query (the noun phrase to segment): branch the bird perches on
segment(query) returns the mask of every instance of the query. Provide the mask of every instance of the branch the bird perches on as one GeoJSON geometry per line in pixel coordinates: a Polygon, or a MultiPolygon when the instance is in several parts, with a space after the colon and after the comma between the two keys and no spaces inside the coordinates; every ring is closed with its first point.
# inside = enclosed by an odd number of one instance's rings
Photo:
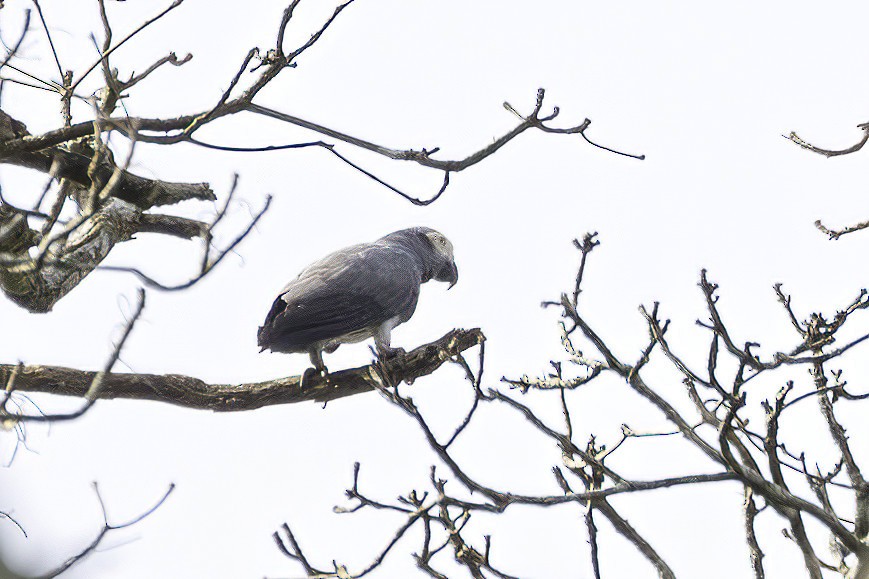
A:
{"type": "MultiPolygon", "coordinates": [[[[326,402],[376,389],[385,385],[396,385],[403,381],[409,383],[420,377],[431,374],[444,363],[464,351],[484,342],[485,337],[479,328],[452,330],[436,341],[420,346],[406,353],[365,366],[333,372],[325,377],[318,375],[301,386],[301,376],[293,376],[256,383],[228,384],[209,384],[195,377],[173,374],[158,375],[148,374],[116,373],[105,374],[96,399],[112,399],[117,398],[158,401],[183,407],[219,411],[234,411],[251,410],[265,406],[309,401],[326,402]]],[[[14,382],[16,392],[42,392],[66,396],[85,397],[96,373],[65,367],[37,365],[22,365],[14,382]]],[[[17,365],[1,364],[0,369],[0,384],[6,384],[17,365]]]]}

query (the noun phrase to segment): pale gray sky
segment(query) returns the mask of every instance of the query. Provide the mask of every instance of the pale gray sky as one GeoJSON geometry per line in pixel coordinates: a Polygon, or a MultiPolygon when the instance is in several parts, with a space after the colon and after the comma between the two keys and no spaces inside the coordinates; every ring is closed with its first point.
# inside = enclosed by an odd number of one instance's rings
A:
{"type": "MultiPolygon", "coordinates": [[[[450,189],[432,207],[416,208],[319,150],[234,154],[180,146],[138,146],[133,171],[166,180],[209,181],[222,198],[235,171],[242,179],[225,240],[273,193],[273,207],[254,232],[212,276],[186,293],[149,293],[146,311],[123,353],[120,371],[190,374],[212,382],[254,381],[303,371],[308,357],[258,354],[255,334],[277,290],[309,262],[337,248],[415,224],[438,228],[454,242],[461,282],[447,294],[442,285],[426,286],[414,318],[393,333],[394,344],[408,348],[435,339],[453,327],[481,327],[488,337],[486,386],[497,386],[499,377],[541,373],[561,353],[555,313],[538,305],[570,289],[578,260],[570,239],[594,230],[603,242],[588,264],[584,313],[616,350],[633,359],[646,342],[646,331],[636,306],[658,300],[673,323],[671,343],[703,365],[706,334],[693,323],[705,313],[696,283],[702,266],[721,287],[721,307],[742,340],[757,339],[768,353],[791,344],[790,328],[770,286],[783,281],[800,313],[840,308],[864,286],[866,235],[830,242],[811,226],[816,218],[838,226],[867,218],[865,154],[828,160],[801,150],[780,136],[792,130],[821,145],[846,146],[860,138],[855,125],[869,120],[866,28],[869,7],[860,3],[731,2],[721,6],[685,1],[641,2],[357,0],[307,54],[260,95],[259,103],[395,148],[441,147],[440,158],[462,158],[511,128],[517,122],[501,103],[529,112],[539,86],[547,89],[546,107],[560,106],[563,126],[593,119],[589,137],[620,150],[648,155],[642,162],[594,149],[579,138],[527,132],[490,159],[453,177],[450,189]]],[[[30,449],[0,472],[1,509],[14,515],[31,536],[0,523],[0,540],[11,561],[38,572],[54,566],[86,544],[102,525],[91,481],[99,481],[112,519],[124,520],[146,509],[174,481],[178,488],[162,508],[141,524],[113,535],[68,577],[296,577],[304,574],[276,550],[269,534],[287,520],[312,559],[326,567],[332,559],[358,570],[388,541],[399,522],[380,513],[332,514],[351,481],[353,461],[362,462],[362,486],[383,499],[427,486],[428,466],[437,462],[408,418],[373,393],[329,404],[273,407],[247,413],[219,415],[144,402],[100,402],[78,422],[28,428],[30,449]]],[[[249,0],[240,7],[188,0],[181,7],[113,56],[124,77],[170,51],[195,54],[190,64],[158,72],[125,103],[133,116],[173,115],[202,110],[215,103],[250,47],[272,45],[284,1],[249,0]]],[[[741,529],[739,484],[724,484],[623,497],[613,501],[683,577],[748,577],[750,569],[741,529]]],[[[100,368],[139,287],[132,277],[97,272],[47,314],[37,317],[0,300],[2,360],[100,368]]],[[[474,516],[469,537],[493,534],[493,557],[506,571],[524,577],[590,577],[585,531],[578,507],[544,510],[515,508],[499,519],[474,516]]],[[[484,482],[517,492],[558,493],[550,471],[560,454],[504,408],[489,408],[455,451],[484,482]]],[[[637,429],[666,427],[662,419],[615,381],[599,382],[572,398],[580,428],[614,443],[624,421],[637,429]]],[[[96,5],[45,0],[42,4],[65,68],[84,70],[96,56],[87,33],[101,31],[96,5]]],[[[184,280],[197,264],[195,243],[142,237],[110,254],[111,264],[138,263],[160,281],[184,280]]],[[[444,368],[409,390],[440,432],[447,433],[466,411],[470,395],[457,368],[444,368]]],[[[255,146],[309,140],[312,135],[273,120],[240,115],[211,124],[198,136],[213,143],[255,146]]],[[[639,479],[714,467],[669,442],[634,442],[616,464],[639,479]]],[[[6,86],[2,108],[36,133],[59,125],[58,103],[42,92],[6,86]]],[[[438,190],[440,174],[343,147],[341,151],[394,183],[423,196],[438,190]]],[[[778,531],[783,521],[766,512],[759,522],[770,577],[801,576],[798,550],[778,531]]],[[[652,569],[602,521],[600,536],[604,577],[652,577],[652,569]]],[[[27,205],[44,176],[2,165],[3,195],[27,205]]],[[[152,2],[108,2],[118,38],[156,11],[152,2]]],[[[31,32],[20,66],[54,79],[54,63],[38,30],[31,32]]],[[[335,6],[310,0],[298,8],[291,37],[303,41],[335,6]]],[[[419,535],[400,543],[379,577],[412,576],[419,535]]],[[[826,444],[820,423],[785,423],[787,434],[821,452],[826,444]]],[[[367,346],[345,346],[326,359],[330,369],[368,363],[367,346]]],[[[6,2],[1,29],[8,43],[28,2],[6,2]]],[[[675,401],[682,393],[678,377],[665,369],[649,369],[675,401]]],[[[532,393],[524,399],[557,420],[556,396],[532,393]]],[[[205,218],[215,207],[191,202],[180,211],[205,218]]],[[[853,371],[866,368],[858,351],[841,362],[853,371]]],[[[67,406],[67,401],[38,397],[44,411],[67,406]]],[[[864,457],[866,434],[855,426],[851,437],[864,457]]],[[[797,369],[769,387],[809,377],[797,369]]],[[[0,448],[8,456],[11,434],[0,448]]]]}

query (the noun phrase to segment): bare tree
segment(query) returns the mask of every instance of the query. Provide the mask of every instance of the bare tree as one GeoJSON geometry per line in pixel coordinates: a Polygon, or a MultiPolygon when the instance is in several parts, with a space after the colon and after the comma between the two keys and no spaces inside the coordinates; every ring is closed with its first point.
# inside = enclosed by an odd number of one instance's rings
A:
{"type": "MultiPolygon", "coordinates": [[[[200,270],[183,282],[169,284],[159,282],[135,267],[121,268],[139,276],[148,285],[165,291],[189,288],[214,268],[249,232],[268,207],[269,197],[250,223],[224,250],[211,253],[212,233],[225,214],[235,188],[226,197],[226,203],[210,223],[149,211],[186,200],[216,200],[209,183],[175,183],[138,177],[127,170],[137,142],[171,145],[186,142],[223,150],[252,150],[237,147],[210,145],[195,138],[199,128],[243,111],[265,116],[314,131],[329,138],[394,159],[410,161],[443,173],[443,183],[437,194],[421,200],[397,189],[343,156],[331,142],[319,141],[268,146],[253,150],[295,149],[321,146],[346,163],[417,205],[433,203],[448,188],[450,175],[481,162],[529,128],[557,134],[578,134],[587,140],[588,119],[573,127],[557,128],[547,124],[559,115],[558,107],[543,115],[544,90],[539,90],[532,112],[524,116],[506,102],[505,107],[521,119],[514,129],[462,160],[441,160],[434,157],[438,149],[391,149],[253,102],[255,97],[284,70],[295,66],[297,60],[320,39],[334,21],[354,0],[340,5],[309,40],[291,51],[283,41],[299,1],[292,2],[284,11],[273,47],[266,50],[254,46],[245,56],[218,102],[212,108],[168,119],[131,117],[116,114],[123,97],[165,64],[180,66],[190,60],[190,55],[179,60],[173,52],[141,72],[124,80],[110,62],[113,53],[143,30],[169,15],[184,0],[177,0],[122,39],[114,40],[104,0],[98,3],[104,29],[100,57],[82,73],[63,69],[59,54],[53,52],[62,83],[48,81],[11,63],[30,29],[30,12],[25,15],[21,34],[0,65],[0,70],[10,70],[18,76],[3,77],[3,82],[31,84],[57,93],[62,105],[63,125],[39,135],[30,135],[24,123],[0,111],[0,162],[39,170],[51,178],[42,192],[35,192],[32,208],[18,208],[3,202],[0,217],[0,261],[4,265],[0,285],[9,298],[32,312],[46,312],[104,260],[115,244],[131,239],[135,233],[146,232],[190,239],[202,238],[204,247],[200,270]],[[123,163],[117,163],[107,143],[107,136],[117,132],[129,141],[129,153],[123,163]],[[81,96],[77,91],[83,81],[100,69],[105,85],[93,96],[81,96]],[[88,102],[89,118],[73,123],[72,101],[88,102]],[[75,204],[74,217],[59,223],[67,202],[75,204]],[[30,225],[31,220],[41,222],[39,229],[30,225]]],[[[53,50],[49,27],[43,26],[46,37],[53,50]]]]}
{"type": "MultiPolygon", "coordinates": [[[[174,0],[120,39],[113,33],[110,3],[99,0],[91,7],[99,14],[103,29],[90,35],[99,55],[85,69],[67,69],[51,35],[50,12],[33,0],[34,11],[24,11],[0,64],[0,98],[9,84],[55,93],[61,112],[57,127],[34,135],[26,127],[31,120],[14,118],[0,108],[0,162],[44,173],[45,186],[13,197],[30,199],[26,205],[9,203],[0,190],[0,288],[9,300],[34,314],[44,314],[95,270],[118,271],[137,276],[146,288],[161,291],[187,290],[203,279],[248,235],[268,210],[271,197],[266,195],[260,209],[235,233],[218,235],[217,229],[233,205],[238,176],[226,193],[212,219],[203,222],[167,208],[183,201],[213,202],[219,198],[210,183],[175,182],[139,176],[130,170],[137,143],[171,146],[184,143],[225,151],[271,151],[317,147],[415,205],[427,205],[438,199],[448,188],[451,175],[478,164],[530,128],[551,134],[578,135],[596,147],[622,154],[592,142],[587,134],[590,120],[562,128],[553,124],[560,110],[544,111],[544,90],[540,88],[527,114],[504,102],[504,107],[519,119],[514,128],[465,158],[451,160],[438,157],[439,148],[390,148],[257,103],[257,98],[281,72],[296,65],[354,0],[340,4],[307,40],[293,47],[285,40],[300,0],[292,0],[282,13],[271,47],[253,47],[239,58],[237,71],[231,78],[214,80],[228,87],[211,107],[170,118],[130,116],[123,100],[141,84],[150,82],[166,66],[181,67],[193,57],[168,53],[138,73],[124,73],[114,65],[118,48],[136,41],[140,32],[171,16],[183,0],[174,0]],[[148,237],[136,238],[142,232],[201,242],[200,266],[185,279],[168,282],[148,273],[145,265],[109,266],[101,264],[117,244],[133,240],[144,246],[148,237]],[[201,128],[243,111],[314,131],[321,140],[247,148],[204,142],[197,135],[201,128]],[[437,192],[426,197],[404,192],[346,156],[342,147],[370,151],[391,159],[407,161],[442,174],[442,183],[437,192]],[[26,39],[42,43],[52,55],[49,70],[34,70],[21,58],[26,39]],[[89,94],[84,91],[101,74],[100,86],[89,94]]],[[[480,330],[458,330],[389,361],[340,372],[300,388],[298,376],[254,384],[214,385],[188,376],[123,374],[112,371],[145,305],[144,289],[106,365],[97,372],[8,361],[0,366],[0,381],[5,389],[0,407],[0,422],[23,438],[26,423],[69,420],[82,416],[100,398],[127,397],[223,411],[310,400],[325,401],[414,379],[433,372],[446,361],[461,359],[461,352],[484,342],[480,330]],[[26,392],[43,392],[84,398],[79,410],[62,414],[28,410],[26,392]]],[[[156,506],[126,524],[106,523],[93,542],[77,555],[45,576],[58,575],[92,552],[108,532],[137,522],[155,510],[156,506]]],[[[11,20],[4,12],[2,34],[11,35],[11,20]]]]}
{"type": "Polygon", "coordinates": [[[422,411],[396,381],[378,385],[383,397],[417,423],[442,466],[431,466],[429,490],[411,490],[394,502],[361,491],[359,463],[354,466],[352,487],[346,491],[351,506],[335,508],[337,512],[350,513],[365,509],[382,509],[403,513],[404,519],[392,538],[364,569],[348,569],[331,552],[332,567],[315,566],[287,523],[273,535],[278,548],[312,577],[362,577],[379,566],[413,527],[423,528],[422,542],[413,555],[419,568],[432,577],[448,577],[440,568],[450,553],[471,577],[512,577],[497,562],[491,536],[469,537],[464,527],[476,513],[502,514],[516,504],[555,509],[570,504],[582,504],[594,577],[605,576],[599,556],[597,519],[601,517],[638,549],[661,578],[676,577],[670,565],[655,549],[655,535],[632,526],[613,500],[620,495],[639,494],[658,489],[713,484],[739,485],[743,492],[744,539],[748,546],[745,564],[757,578],[765,577],[763,539],[756,531],[755,522],[760,515],[778,517],[812,579],[830,574],[851,579],[869,578],[869,490],[839,411],[840,406],[865,400],[869,394],[849,391],[843,370],[830,368],[843,354],[869,340],[869,332],[835,346],[855,313],[869,307],[869,293],[861,289],[854,300],[828,315],[817,310],[801,317],[779,283],[772,288],[783,309],[782,323],[793,326],[793,346],[766,356],[757,353],[761,344],[737,336],[720,311],[718,288],[702,270],[698,284],[706,303],[705,316],[696,323],[709,332],[707,352],[701,360],[690,360],[670,347],[667,337],[670,323],[660,317],[658,303],[638,309],[648,328],[648,342],[638,359],[625,361],[586,319],[580,299],[588,256],[598,244],[595,233],[574,242],[582,255],[574,289],[543,306],[560,308],[564,361],[552,362],[552,371],[544,376],[501,380],[522,395],[546,396],[561,409],[562,424],[547,424],[540,412],[504,388],[482,387],[484,352],[481,344],[476,371],[458,354],[454,360],[464,368],[475,397],[466,416],[447,439],[437,437],[422,411]],[[485,403],[522,415],[530,429],[542,434],[561,453],[562,463],[552,465],[554,493],[539,495],[512,493],[508,481],[475,479],[449,450],[485,403]],[[671,430],[644,432],[622,423],[619,439],[605,442],[592,434],[587,440],[577,440],[570,409],[581,403],[584,387],[609,375],[616,376],[671,424],[671,430]],[[637,439],[653,437],[675,455],[683,442],[703,453],[708,466],[697,472],[684,472],[682,464],[672,461],[670,477],[639,479],[622,475],[606,461],[637,439]],[[782,437],[779,429],[796,408],[813,402],[827,427],[838,456],[810,456],[782,437]],[[649,367],[668,364],[682,376],[682,400],[668,400],[663,393],[670,384],[649,367]],[[820,540],[806,529],[809,522],[827,532],[820,540]],[[448,478],[454,480],[459,486],[447,490],[448,478]],[[778,385],[770,395],[769,382],[778,385]]]}
{"type": "MultiPolygon", "coordinates": [[[[710,336],[703,356],[697,360],[669,346],[670,322],[660,317],[658,303],[639,309],[648,329],[648,340],[638,358],[625,361],[583,314],[587,305],[581,300],[587,261],[598,242],[592,233],[575,243],[581,255],[575,285],[558,300],[543,304],[560,310],[564,359],[543,376],[504,379],[502,388],[484,387],[484,336],[479,330],[457,330],[394,359],[340,372],[300,389],[298,376],[247,384],[207,384],[191,376],[114,373],[114,365],[146,302],[143,291],[118,343],[101,372],[17,362],[0,365],[0,379],[5,387],[0,419],[20,433],[27,422],[78,419],[99,399],[122,397],[225,411],[312,400],[321,402],[373,390],[417,424],[440,464],[431,467],[427,490],[410,490],[397,500],[378,498],[362,489],[360,464],[355,465],[345,513],[377,508],[402,515],[393,537],[365,568],[350,569],[331,553],[316,556],[333,564],[324,566],[304,551],[288,523],[273,534],[278,549],[310,576],[361,577],[379,567],[411,529],[422,529],[422,541],[413,556],[419,568],[432,577],[447,577],[441,567],[448,554],[473,577],[511,577],[498,560],[495,537],[470,535],[467,522],[480,513],[499,515],[520,504],[550,509],[581,504],[593,576],[602,577],[597,524],[602,518],[638,549],[661,578],[675,576],[670,563],[655,549],[655,536],[630,524],[615,497],[664,488],[719,483],[741,488],[744,498],[744,538],[747,544],[746,568],[764,578],[764,538],[755,531],[758,516],[778,516],[811,578],[832,574],[857,579],[869,577],[869,491],[838,408],[868,396],[848,389],[843,370],[830,366],[869,337],[842,338],[857,312],[869,307],[866,290],[831,313],[796,309],[780,284],[773,290],[794,333],[791,347],[763,355],[751,331],[735,330],[719,308],[718,287],[701,271],[699,286],[707,307],[698,323],[710,336]],[[518,413],[562,455],[552,467],[552,493],[532,495],[512,491],[507,481],[478,480],[451,450],[485,404],[518,413]],[[623,425],[616,441],[592,436],[579,441],[571,407],[588,386],[609,376],[621,381],[672,425],[668,430],[650,432],[623,425]],[[447,437],[439,437],[403,384],[435,371],[446,361],[462,367],[474,397],[464,417],[447,437]],[[687,473],[675,468],[669,476],[639,479],[618,473],[611,458],[641,437],[665,444],[685,443],[703,454],[709,468],[687,473]],[[794,411],[814,401],[837,452],[835,460],[807,455],[782,439],[781,428],[794,411]],[[47,415],[23,410],[20,397],[30,391],[84,398],[78,411],[47,415]],[[548,399],[564,417],[554,426],[516,393],[548,399]],[[681,374],[681,399],[667,399],[668,384],[649,369],[667,365],[681,374]],[[830,539],[819,542],[808,529],[809,524],[822,528],[830,539]],[[476,346],[479,359],[469,364],[464,354],[476,346]],[[763,380],[775,381],[777,389],[770,395],[763,380]]],[[[0,64],[1,81],[55,92],[62,108],[58,128],[31,135],[23,122],[0,110],[0,161],[45,173],[46,187],[32,192],[32,203],[23,208],[0,201],[0,286],[10,300],[34,313],[45,313],[96,269],[116,245],[144,232],[202,241],[200,267],[184,280],[161,282],[138,264],[117,269],[136,275],[149,289],[186,290],[205,277],[242,241],[269,208],[268,196],[253,218],[217,250],[212,241],[232,203],[235,186],[230,187],[210,222],[171,213],[154,213],[181,201],[212,201],[218,199],[210,184],[169,182],[137,176],[129,170],[137,142],[170,146],[185,143],[234,152],[319,147],[412,203],[422,206],[436,201],[450,185],[450,175],[479,163],[528,129],[587,137],[590,120],[563,128],[552,126],[560,110],[545,111],[542,89],[527,114],[505,103],[505,109],[520,118],[513,129],[464,159],[439,160],[437,148],[402,149],[386,147],[255,102],[260,92],[318,42],[351,2],[341,5],[306,42],[291,48],[284,40],[299,0],[286,6],[272,47],[248,50],[220,98],[209,108],[170,118],[133,117],[122,113],[123,97],[166,65],[181,66],[191,59],[170,53],[138,74],[123,75],[112,65],[117,49],[171,13],[182,1],[176,0],[122,39],[114,38],[106,3],[96,4],[103,24],[98,58],[82,71],[64,69],[40,5],[22,20],[20,32],[0,64]],[[244,111],[312,130],[324,139],[249,149],[199,140],[198,129],[244,111]],[[338,149],[346,145],[442,172],[442,186],[429,197],[404,192],[350,159],[338,149]],[[15,59],[27,34],[41,34],[52,51],[56,71],[32,71],[15,59]],[[83,81],[102,73],[102,87],[92,95],[82,94],[83,81]],[[110,135],[125,140],[126,154],[117,162],[110,135]]],[[[91,553],[108,532],[141,521],[153,508],[125,523],[105,522],[93,541],[46,576],[58,575],[91,553]]],[[[791,139],[815,152],[831,156],[860,150],[869,134],[863,125],[864,139],[846,151],[828,151],[809,145],[792,133],[791,139]]],[[[838,231],[822,229],[834,239],[865,224],[838,231]]]]}

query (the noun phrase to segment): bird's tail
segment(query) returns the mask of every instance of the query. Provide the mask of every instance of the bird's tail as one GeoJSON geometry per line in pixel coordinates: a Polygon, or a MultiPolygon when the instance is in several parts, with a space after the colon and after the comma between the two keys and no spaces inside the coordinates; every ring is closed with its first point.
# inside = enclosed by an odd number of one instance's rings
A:
{"type": "Polygon", "coordinates": [[[258,344],[261,348],[261,352],[271,347],[272,343],[272,339],[271,330],[276,317],[286,309],[286,304],[279,296],[273,304],[264,322],[264,325],[258,328],[257,336],[258,344]]]}
{"type": "Polygon", "coordinates": [[[268,349],[270,344],[270,334],[266,326],[258,327],[257,336],[257,345],[261,348],[260,353],[268,349]]]}

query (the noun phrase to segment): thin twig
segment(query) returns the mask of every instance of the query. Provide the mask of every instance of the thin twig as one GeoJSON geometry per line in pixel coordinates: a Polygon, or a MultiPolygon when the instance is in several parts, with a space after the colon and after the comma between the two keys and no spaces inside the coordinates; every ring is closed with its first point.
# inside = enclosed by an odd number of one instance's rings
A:
{"type": "Polygon", "coordinates": [[[78,410],[63,414],[50,414],[24,415],[20,413],[3,416],[3,418],[17,421],[50,422],[66,421],[80,417],[90,409],[100,397],[100,390],[106,377],[111,371],[117,361],[126,342],[141,314],[145,305],[145,291],[141,288],[138,292],[138,299],[137,304],[131,316],[127,321],[121,337],[115,345],[112,353],[101,371],[94,375],[87,390],[84,394],[86,401],[78,410]]]}
{"type": "Polygon", "coordinates": [[[59,75],[61,78],[65,75],[62,67],[50,33],[41,7],[38,0],[32,0],[36,8],[51,49],[51,51],[55,61],[59,75]]]}
{"type": "Polygon", "coordinates": [[[117,524],[109,523],[108,516],[104,501],[100,493],[96,481],[93,485],[102,512],[103,520],[103,527],[94,540],[84,549],[70,558],[58,567],[39,577],[39,579],[47,579],[55,577],[63,573],[95,551],[106,535],[112,531],[129,527],[136,524],[149,516],[162,506],[174,489],[175,485],[171,484],[163,496],[151,507],[144,512],[132,519],[123,523],[117,524]]]}
{"type": "Polygon", "coordinates": [[[103,52],[100,59],[95,62],[79,76],[78,80],[69,89],[74,91],[83,80],[97,67],[115,51],[143,30],[179,6],[185,0],[175,0],[172,4],[155,16],[147,20],[108,50],[103,52]]]}
{"type": "Polygon", "coordinates": [[[268,209],[272,200],[271,194],[266,199],[263,207],[251,220],[245,229],[223,250],[212,260],[208,262],[205,266],[197,275],[186,281],[178,284],[164,284],[149,276],[137,268],[121,266],[97,266],[98,271],[112,271],[132,274],[139,278],[144,284],[151,288],[163,291],[180,291],[193,286],[209,274],[252,230],[268,209]]]}

